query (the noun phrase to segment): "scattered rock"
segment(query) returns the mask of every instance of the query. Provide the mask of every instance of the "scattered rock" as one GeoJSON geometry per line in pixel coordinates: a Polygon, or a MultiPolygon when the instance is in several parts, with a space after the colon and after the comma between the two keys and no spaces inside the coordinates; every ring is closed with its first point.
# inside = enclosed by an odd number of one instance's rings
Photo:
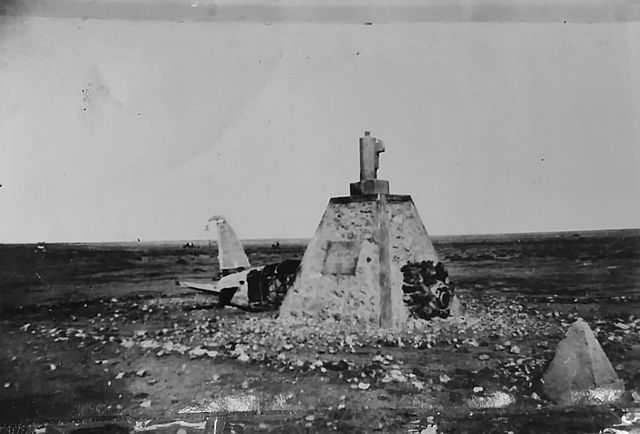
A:
{"type": "Polygon", "coordinates": [[[143,377],[147,375],[147,374],[146,370],[143,369],[136,371],[136,375],[139,377],[143,377]]]}
{"type": "Polygon", "coordinates": [[[438,434],[437,427],[437,425],[435,424],[429,424],[427,427],[420,431],[420,434],[438,434]]]}
{"type": "Polygon", "coordinates": [[[480,344],[476,341],[478,340],[472,339],[468,339],[464,341],[466,342],[465,343],[472,347],[477,348],[480,344]]]}
{"type": "Polygon", "coordinates": [[[443,374],[439,376],[439,379],[440,383],[445,384],[449,383],[452,379],[447,375],[445,374],[443,374]]]}
{"type": "Polygon", "coordinates": [[[205,356],[212,358],[214,358],[218,356],[218,352],[216,351],[209,350],[199,347],[191,349],[188,353],[189,357],[192,358],[196,358],[200,357],[205,356]]]}

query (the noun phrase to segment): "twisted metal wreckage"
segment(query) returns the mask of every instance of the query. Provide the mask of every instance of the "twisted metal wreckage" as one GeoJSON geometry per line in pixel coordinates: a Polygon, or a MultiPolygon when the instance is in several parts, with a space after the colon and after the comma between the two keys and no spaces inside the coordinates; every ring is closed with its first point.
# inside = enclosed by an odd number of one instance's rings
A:
{"type": "Polygon", "coordinates": [[[221,279],[217,282],[177,282],[178,286],[206,292],[218,296],[218,307],[231,306],[250,311],[259,311],[278,308],[288,289],[293,283],[300,263],[299,259],[287,259],[281,262],[269,264],[252,268],[242,245],[232,228],[223,216],[214,216],[209,219],[208,223],[215,222],[217,230],[218,258],[221,279]]]}
{"type": "MultiPolygon", "coordinates": [[[[241,243],[225,218],[221,216],[215,216],[208,220],[216,223],[218,237],[218,257],[221,279],[217,282],[177,282],[178,286],[209,293],[218,297],[218,307],[230,306],[249,311],[275,310],[279,307],[288,290],[294,283],[301,261],[297,259],[291,259],[256,267],[251,266],[241,243]]],[[[436,317],[447,318],[450,313],[450,308],[455,289],[449,280],[447,272],[442,262],[423,261],[414,263],[409,262],[401,269],[403,276],[403,301],[414,318],[429,319],[436,317]]]]}

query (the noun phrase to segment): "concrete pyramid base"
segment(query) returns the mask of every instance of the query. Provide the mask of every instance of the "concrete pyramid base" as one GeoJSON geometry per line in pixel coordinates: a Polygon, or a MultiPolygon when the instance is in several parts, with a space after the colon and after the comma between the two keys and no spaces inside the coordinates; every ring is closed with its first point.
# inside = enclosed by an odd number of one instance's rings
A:
{"type": "Polygon", "coordinates": [[[322,321],[326,320],[355,325],[391,328],[401,328],[409,319],[409,311],[403,302],[403,274],[400,268],[409,262],[432,261],[435,265],[438,261],[436,253],[410,196],[390,195],[383,194],[332,198],[329,203],[313,238],[305,251],[295,283],[288,292],[280,309],[280,319],[296,321],[322,321]]]}
{"type": "Polygon", "coordinates": [[[548,398],[562,404],[574,404],[583,399],[602,397],[601,401],[609,401],[618,396],[624,391],[624,384],[618,377],[611,363],[587,323],[581,320],[576,320],[568,330],[564,339],[559,343],[554,358],[542,378],[543,382],[542,386],[543,392],[548,398]]]}

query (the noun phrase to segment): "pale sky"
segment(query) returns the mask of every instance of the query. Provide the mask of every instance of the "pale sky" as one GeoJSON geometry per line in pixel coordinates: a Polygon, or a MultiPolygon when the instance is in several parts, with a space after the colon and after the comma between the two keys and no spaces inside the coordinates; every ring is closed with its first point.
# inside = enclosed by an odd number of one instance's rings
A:
{"type": "Polygon", "coordinates": [[[315,7],[323,3],[306,0],[302,6],[273,1],[253,2],[264,7],[235,6],[168,0],[164,2],[59,0],[52,2],[26,2],[0,19],[0,242],[204,239],[215,234],[202,231],[208,218],[217,213],[227,217],[240,238],[312,237],[330,197],[348,195],[348,184],[358,180],[358,139],[366,129],[386,142],[387,151],[381,155],[379,177],[390,181],[391,193],[412,195],[429,234],[447,234],[628,228],[640,226],[640,10],[623,8],[626,3],[595,2],[537,7],[513,1],[496,6],[439,6],[434,2],[404,1],[405,9],[389,7],[393,2],[378,1],[376,7],[315,7]]]}

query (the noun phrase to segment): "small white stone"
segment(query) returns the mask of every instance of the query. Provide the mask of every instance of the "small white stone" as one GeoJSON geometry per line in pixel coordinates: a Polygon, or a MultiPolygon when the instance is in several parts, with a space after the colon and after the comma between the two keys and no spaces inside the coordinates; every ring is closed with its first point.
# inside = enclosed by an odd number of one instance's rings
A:
{"type": "Polygon", "coordinates": [[[440,375],[439,379],[440,383],[445,384],[451,381],[452,380],[448,375],[444,374],[442,375],[440,375]]]}

